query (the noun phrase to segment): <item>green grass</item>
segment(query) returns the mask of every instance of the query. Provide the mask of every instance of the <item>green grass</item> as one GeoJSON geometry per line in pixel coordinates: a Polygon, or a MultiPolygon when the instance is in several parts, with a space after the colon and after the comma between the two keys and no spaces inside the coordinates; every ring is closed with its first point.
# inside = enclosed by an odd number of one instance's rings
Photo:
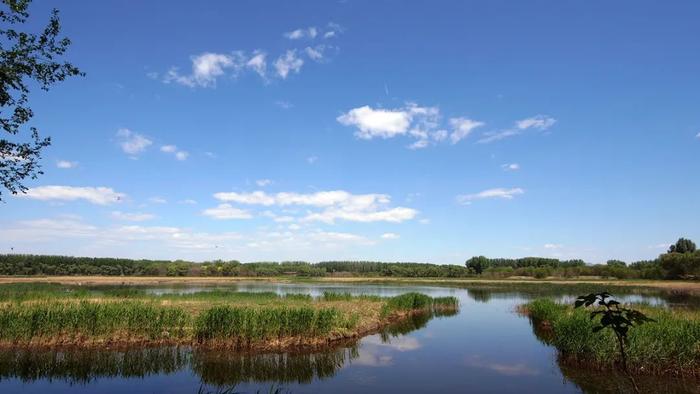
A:
{"type": "Polygon", "coordinates": [[[209,340],[222,339],[229,341],[257,341],[275,339],[286,337],[312,337],[326,335],[334,328],[341,326],[342,317],[338,310],[332,308],[316,309],[309,307],[287,308],[271,308],[261,309],[226,306],[219,306],[208,309],[197,317],[195,324],[195,336],[200,342],[209,340]]]}
{"type": "Polygon", "coordinates": [[[330,338],[350,337],[388,322],[393,314],[404,316],[406,312],[417,310],[431,312],[447,308],[457,309],[457,299],[450,297],[434,298],[418,293],[410,293],[390,298],[327,292],[315,298],[307,294],[293,294],[281,295],[271,292],[240,292],[216,289],[190,293],[156,295],[148,293],[144,288],[122,287],[84,288],[72,286],[42,285],[0,285],[0,344],[68,344],[72,345],[97,344],[102,342],[129,343],[148,341],[165,341],[182,344],[223,343],[227,346],[246,346],[268,342],[280,343],[297,338],[298,342],[315,343],[330,338]]]}
{"type": "MultiPolygon", "coordinates": [[[[640,305],[635,307],[657,321],[632,328],[628,334],[627,355],[629,368],[638,373],[647,373],[700,376],[700,312],[684,310],[671,310],[664,308],[640,305]]],[[[598,325],[596,320],[590,320],[589,311],[559,304],[547,299],[539,299],[524,305],[524,309],[532,320],[536,332],[541,339],[557,348],[564,361],[576,362],[589,368],[611,368],[619,358],[618,346],[611,330],[603,330],[597,333],[592,332],[593,327],[598,325]]]]}
{"type": "Polygon", "coordinates": [[[0,339],[13,342],[22,340],[26,341],[38,338],[47,339],[62,337],[78,338],[83,337],[99,338],[125,334],[152,339],[174,336],[178,337],[185,334],[185,329],[190,323],[190,316],[184,309],[137,302],[107,303],[94,303],[82,301],[78,303],[35,303],[27,305],[12,304],[0,309],[0,339]]]}

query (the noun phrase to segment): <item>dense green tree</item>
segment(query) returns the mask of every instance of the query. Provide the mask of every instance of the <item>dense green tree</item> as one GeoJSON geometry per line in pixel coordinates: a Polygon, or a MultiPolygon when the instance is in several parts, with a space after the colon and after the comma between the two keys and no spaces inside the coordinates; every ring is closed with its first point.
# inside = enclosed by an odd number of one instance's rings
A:
{"type": "Polygon", "coordinates": [[[606,262],[606,265],[612,267],[626,267],[626,263],[624,261],[612,259],[606,262]]]}
{"type": "MultiPolygon", "coordinates": [[[[26,191],[23,181],[27,178],[33,179],[42,174],[39,162],[41,150],[50,144],[50,138],[41,138],[36,127],[29,127],[29,135],[25,138],[20,137],[21,129],[33,118],[33,112],[28,103],[31,86],[35,85],[44,90],[48,90],[54,84],[72,76],[81,75],[80,70],[68,62],[58,61],[71,44],[69,38],[60,38],[60,23],[58,11],[54,9],[47,24],[41,32],[37,34],[17,29],[25,24],[29,17],[28,8],[31,0],[3,0],[0,4],[0,126],[5,133],[0,138],[0,185],[13,194],[26,191]]],[[[0,201],[2,198],[2,188],[0,188],[0,201]]]]}
{"type": "Polygon", "coordinates": [[[694,242],[688,239],[683,238],[679,238],[679,240],[673,245],[671,245],[668,252],[671,253],[692,253],[696,251],[696,246],[694,242]]]}
{"type": "Polygon", "coordinates": [[[490,265],[490,261],[484,256],[476,256],[471,258],[465,262],[466,267],[473,271],[478,275],[481,275],[490,265]]]}

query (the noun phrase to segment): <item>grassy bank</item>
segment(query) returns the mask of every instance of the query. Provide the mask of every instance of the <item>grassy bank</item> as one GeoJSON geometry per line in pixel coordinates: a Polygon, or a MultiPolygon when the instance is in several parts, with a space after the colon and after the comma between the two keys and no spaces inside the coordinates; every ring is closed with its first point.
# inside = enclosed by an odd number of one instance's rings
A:
{"type": "MultiPolygon", "coordinates": [[[[700,311],[672,310],[644,305],[634,307],[657,321],[633,328],[629,331],[627,349],[628,365],[633,372],[639,374],[677,375],[700,376],[700,311]]],[[[616,367],[616,362],[619,358],[619,350],[612,330],[603,330],[596,333],[592,332],[593,327],[598,325],[596,321],[591,320],[588,311],[559,304],[547,299],[539,299],[522,306],[521,311],[530,317],[534,329],[539,339],[558,348],[561,362],[585,369],[607,369],[616,367]]]]}
{"type": "Polygon", "coordinates": [[[284,349],[294,347],[319,346],[340,340],[357,337],[419,313],[429,314],[434,311],[457,308],[457,300],[452,298],[432,298],[422,294],[410,293],[390,298],[327,293],[315,298],[304,294],[278,295],[274,293],[251,293],[215,290],[184,294],[153,295],[139,289],[125,288],[94,290],[67,288],[55,285],[29,285],[22,284],[0,286],[0,344],[8,346],[26,345],[33,346],[115,346],[131,344],[183,344],[197,346],[255,349],[284,349]]]}
{"type": "Polygon", "coordinates": [[[271,277],[146,277],[94,276],[30,276],[26,277],[12,276],[0,276],[0,285],[26,283],[30,284],[45,283],[53,283],[67,285],[97,286],[106,285],[151,285],[155,286],[168,285],[223,285],[242,282],[313,283],[324,283],[395,284],[411,284],[462,287],[477,285],[482,286],[521,285],[527,286],[554,285],[570,286],[581,285],[595,285],[599,287],[614,288],[657,289],[663,291],[677,291],[692,294],[700,294],[700,281],[638,280],[614,280],[589,277],[563,279],[557,278],[534,279],[517,277],[498,279],[465,278],[459,279],[433,278],[352,277],[330,277],[304,278],[287,276],[271,277]]]}

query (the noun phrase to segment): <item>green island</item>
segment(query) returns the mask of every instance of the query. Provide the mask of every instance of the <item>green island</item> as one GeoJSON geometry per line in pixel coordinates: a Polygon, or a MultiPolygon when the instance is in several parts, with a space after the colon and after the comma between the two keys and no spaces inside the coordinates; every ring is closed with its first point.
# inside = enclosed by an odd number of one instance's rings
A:
{"type": "MultiPolygon", "coordinates": [[[[700,312],[696,309],[672,309],[636,303],[635,308],[655,321],[637,326],[629,331],[626,347],[627,365],[633,374],[672,375],[700,377],[700,312]]],[[[592,319],[587,311],[556,302],[550,299],[536,299],[520,307],[519,311],[530,318],[535,335],[544,343],[555,346],[558,351],[560,363],[570,366],[585,367],[584,369],[603,370],[615,369],[619,353],[618,346],[611,330],[601,330],[597,332],[593,330],[598,324],[592,319]]]]}
{"type": "Polygon", "coordinates": [[[215,290],[180,294],[150,294],[142,289],[129,287],[95,290],[80,288],[70,288],[49,284],[11,284],[0,287],[0,346],[54,346],[109,347],[129,345],[185,345],[204,347],[255,350],[282,350],[323,346],[368,334],[417,314],[437,314],[455,312],[459,306],[455,297],[434,297],[412,292],[393,297],[355,296],[345,293],[326,292],[316,298],[306,294],[279,295],[271,292],[242,292],[215,290]]]}

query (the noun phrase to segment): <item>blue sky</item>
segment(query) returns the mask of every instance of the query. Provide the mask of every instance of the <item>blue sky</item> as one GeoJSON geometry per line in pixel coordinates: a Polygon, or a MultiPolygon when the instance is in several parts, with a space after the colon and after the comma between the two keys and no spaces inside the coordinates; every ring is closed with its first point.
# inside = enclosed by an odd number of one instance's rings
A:
{"type": "Polygon", "coordinates": [[[28,195],[9,198],[0,208],[0,251],[142,258],[272,260],[358,259],[460,263],[471,256],[511,257],[537,255],[601,262],[609,258],[631,260],[655,257],[680,236],[700,239],[700,185],[696,175],[700,166],[700,45],[699,3],[692,1],[673,2],[447,1],[441,2],[349,1],[335,2],[211,2],[192,7],[192,2],[37,2],[31,10],[38,27],[54,4],[60,9],[65,33],[74,41],[67,58],[86,72],[86,77],[65,82],[48,93],[33,93],[34,124],[54,141],[43,157],[45,175],[31,182],[28,195]]]}

